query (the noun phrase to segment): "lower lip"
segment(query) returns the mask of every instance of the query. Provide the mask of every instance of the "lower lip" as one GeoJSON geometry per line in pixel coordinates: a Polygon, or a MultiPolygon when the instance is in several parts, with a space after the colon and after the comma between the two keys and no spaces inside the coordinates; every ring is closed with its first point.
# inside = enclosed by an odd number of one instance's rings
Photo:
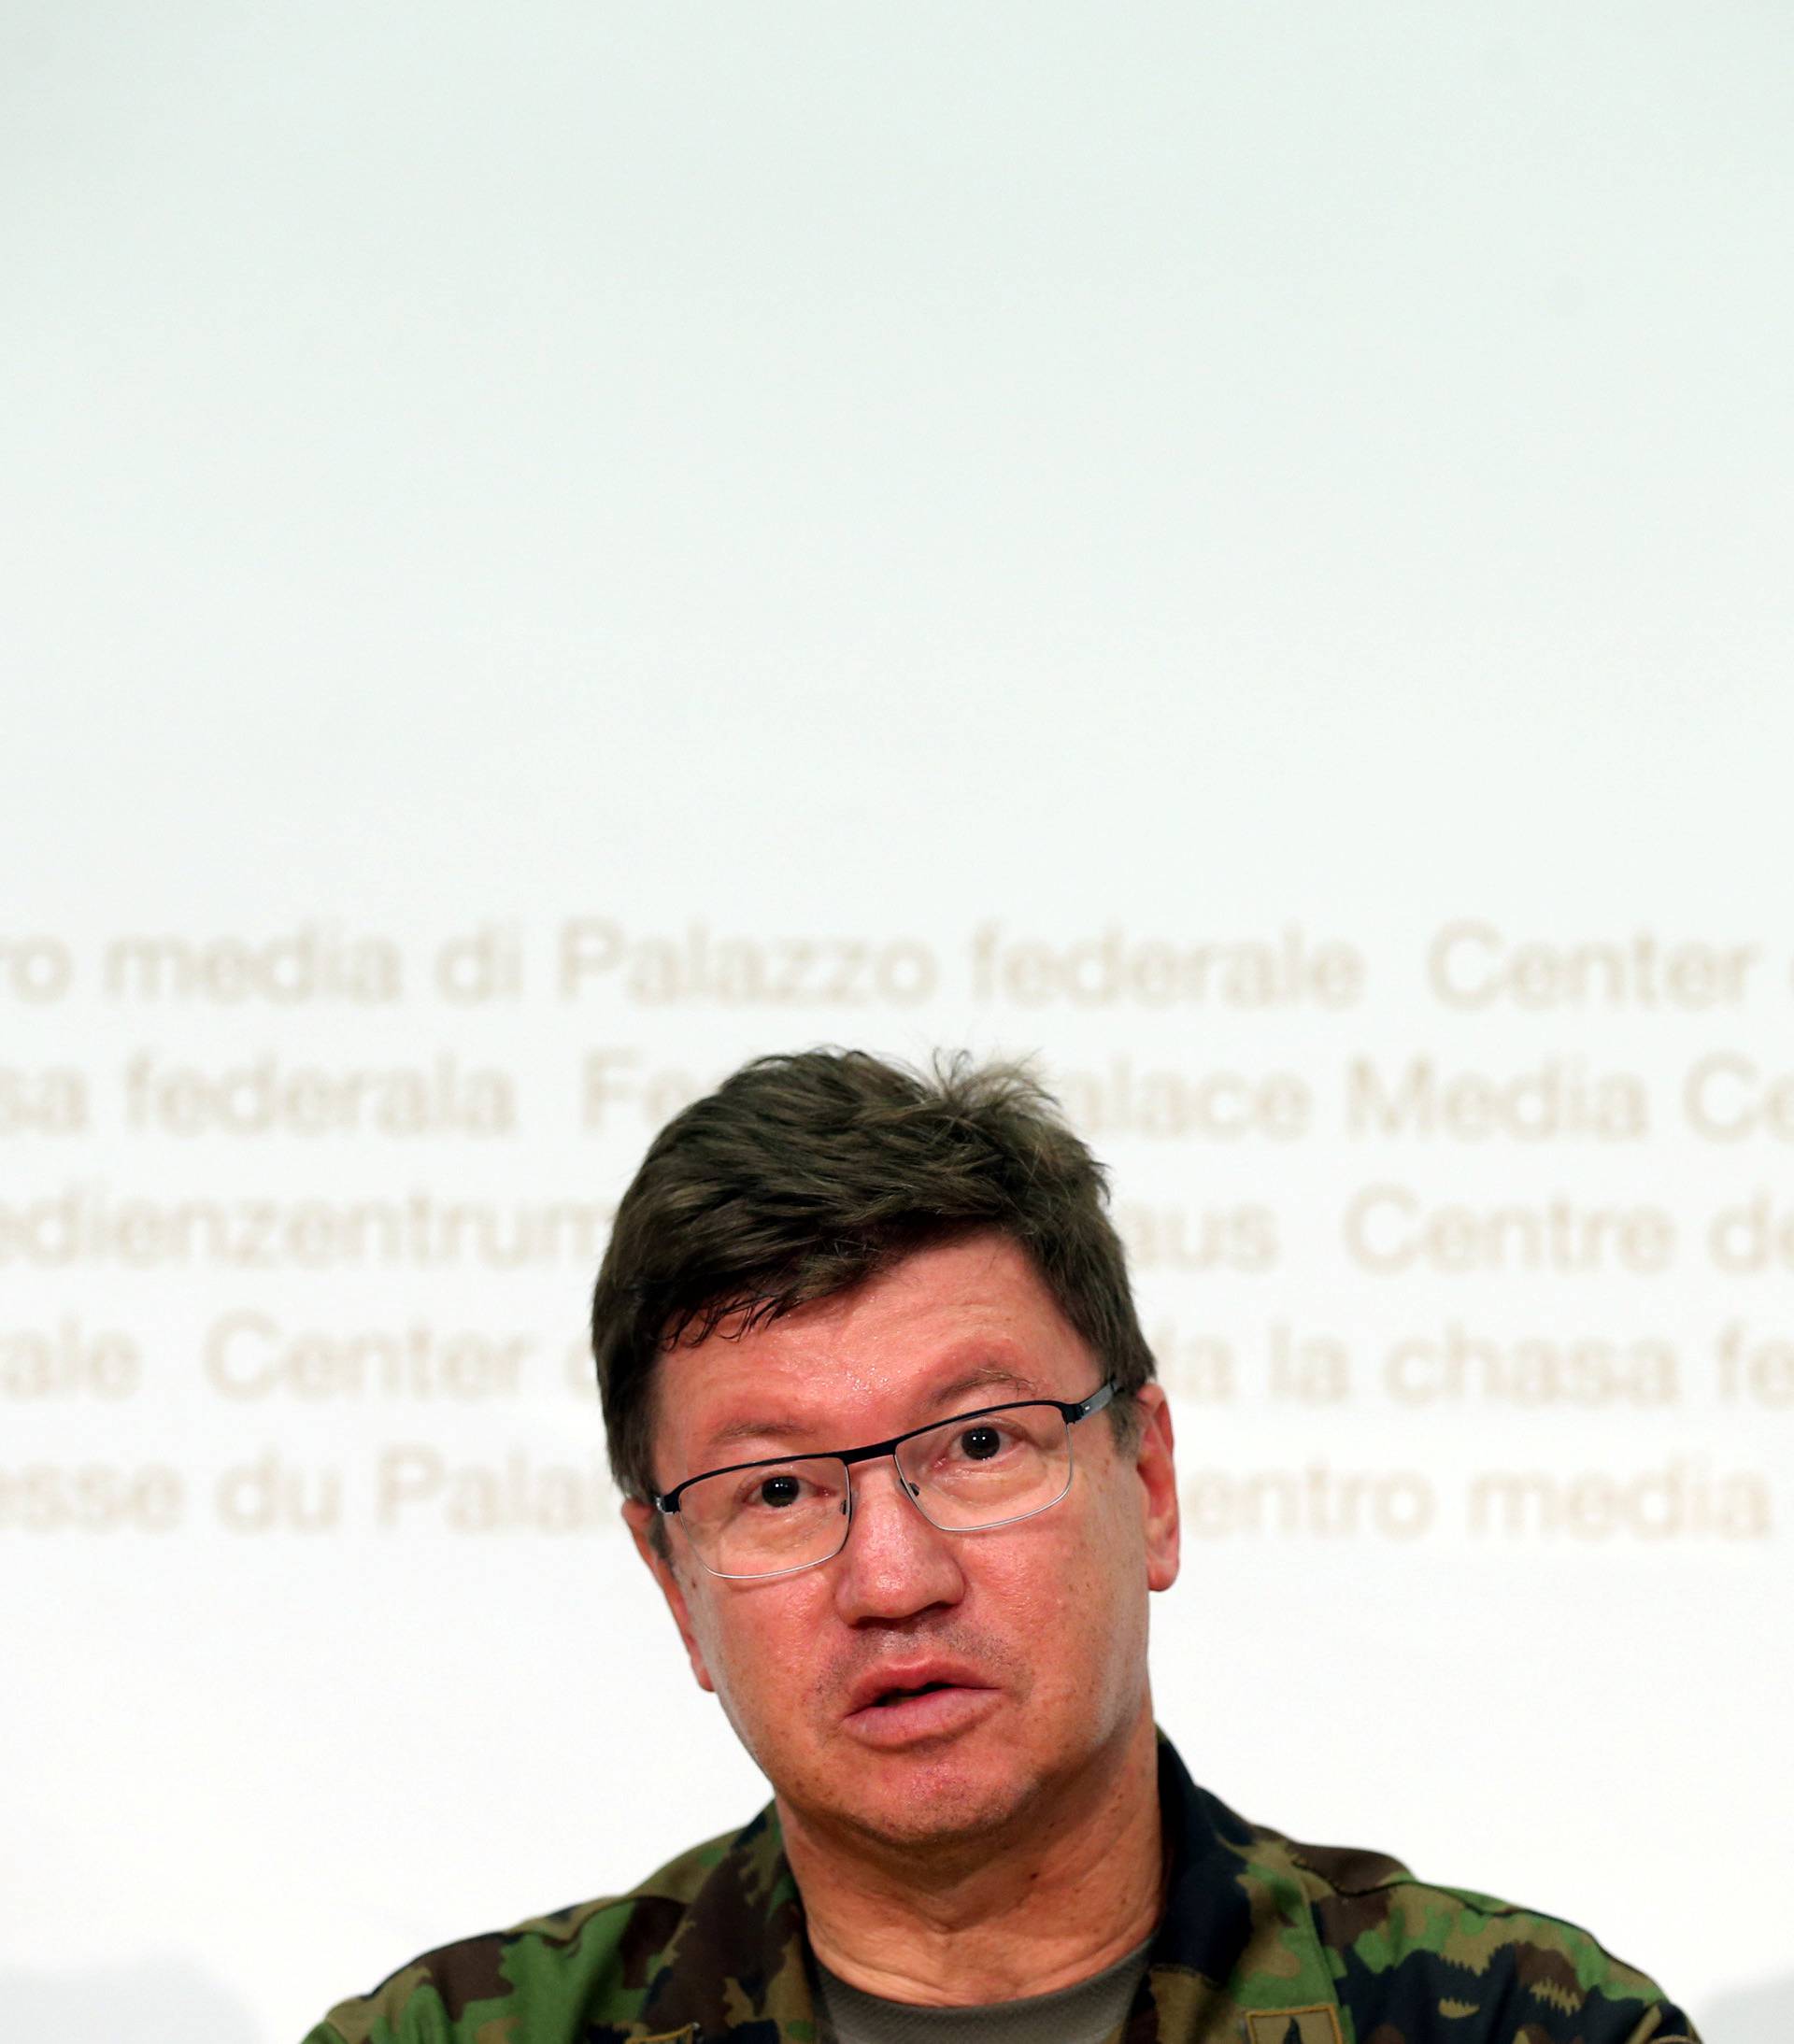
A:
{"type": "Polygon", "coordinates": [[[981,1722],[996,1706],[999,1693],[991,1689],[948,1686],[883,1705],[874,1705],[850,1713],[844,1723],[856,1739],[874,1749],[893,1750],[926,1741],[953,1736],[981,1722]]]}

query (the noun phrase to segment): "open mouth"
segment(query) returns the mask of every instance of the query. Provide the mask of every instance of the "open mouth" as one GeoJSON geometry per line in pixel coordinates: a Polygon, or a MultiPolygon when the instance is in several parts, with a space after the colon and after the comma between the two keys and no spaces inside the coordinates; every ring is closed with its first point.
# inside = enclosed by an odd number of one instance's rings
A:
{"type": "Polygon", "coordinates": [[[950,1674],[907,1682],[890,1682],[851,1711],[846,1721],[849,1733],[878,1752],[894,1752],[958,1738],[986,1722],[1001,1704],[1000,1692],[969,1679],[955,1680],[950,1674]]]}
{"type": "Polygon", "coordinates": [[[881,1709],[958,1685],[939,1681],[932,1681],[913,1688],[893,1688],[884,1692],[875,1698],[871,1708],[881,1709]]]}

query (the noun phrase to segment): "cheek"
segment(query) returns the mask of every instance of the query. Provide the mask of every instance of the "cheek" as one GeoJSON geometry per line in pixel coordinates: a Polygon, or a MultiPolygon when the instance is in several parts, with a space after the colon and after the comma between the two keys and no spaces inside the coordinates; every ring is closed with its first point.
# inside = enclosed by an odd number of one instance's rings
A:
{"type": "Polygon", "coordinates": [[[969,1605],[978,1623],[1002,1635],[1031,1673],[1035,1696],[1083,1696],[1106,1688],[1122,1670],[1136,1627],[1132,1607],[1145,1600],[1139,1568],[1130,1566],[1117,1528],[1094,1522],[1068,1537],[1025,1542],[978,1572],[969,1605]]]}
{"type": "Polygon", "coordinates": [[[740,1732],[750,1726],[767,1726],[775,1737],[801,1715],[791,1707],[809,1686],[821,1638],[821,1614],[812,1609],[814,1596],[795,1596],[796,1583],[776,1596],[771,1589],[714,1595],[691,1607],[692,1626],[725,1712],[740,1732]]]}
{"type": "Polygon", "coordinates": [[[1144,1541],[1136,1514],[1129,1515],[1124,1500],[1105,1494],[1078,1538],[1067,1545],[1048,1600],[1035,1605],[1043,1618],[1036,1634],[1044,1649],[1051,1641],[1051,1659],[1042,1677],[1062,1691],[1083,1697],[1132,1697],[1144,1671],[1147,1610],[1144,1541]]]}

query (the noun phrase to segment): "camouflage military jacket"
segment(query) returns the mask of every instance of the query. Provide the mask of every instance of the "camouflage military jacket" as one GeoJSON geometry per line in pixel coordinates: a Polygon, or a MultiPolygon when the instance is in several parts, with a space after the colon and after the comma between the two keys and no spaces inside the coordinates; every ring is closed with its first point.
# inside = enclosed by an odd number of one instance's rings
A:
{"type": "MultiPolygon", "coordinates": [[[[1172,1747],[1160,1740],[1160,1784],[1169,1852],[1167,1903],[1134,2005],[1111,2044],[1695,2044],[1693,2026],[1648,1979],[1611,1957],[1582,1930],[1471,1892],[1430,1886],[1379,1853],[1305,1846],[1246,1823],[1191,1781],[1172,1747]]],[[[370,1995],[337,2006],[304,2044],[816,2044],[802,1905],[771,1806],[741,1831],[686,1852],[625,1896],[589,1902],[428,1953],[396,1973],[370,1995]]]]}

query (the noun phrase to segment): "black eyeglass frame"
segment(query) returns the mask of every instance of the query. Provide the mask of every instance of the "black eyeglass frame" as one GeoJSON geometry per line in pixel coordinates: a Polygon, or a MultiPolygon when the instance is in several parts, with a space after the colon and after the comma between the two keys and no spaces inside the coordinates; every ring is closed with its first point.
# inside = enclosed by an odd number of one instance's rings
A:
{"type": "MultiPolygon", "coordinates": [[[[1119,1391],[1112,1378],[1080,1402],[1044,1398],[1015,1400],[945,1416],[880,1441],[837,1451],[811,1451],[799,1455],[757,1459],[705,1470],[682,1481],[666,1493],[650,1493],[648,1500],[661,1514],[671,1516],[678,1513],[680,1496],[695,1484],[714,1477],[758,1469],[780,1469],[815,1460],[827,1460],[850,1466],[891,1454],[906,1441],[940,1428],[1015,1410],[1047,1407],[1057,1411],[1069,1427],[1110,1405],[1119,1391]]],[[[898,1472],[906,1493],[914,1493],[899,1464],[898,1472]]]]}

